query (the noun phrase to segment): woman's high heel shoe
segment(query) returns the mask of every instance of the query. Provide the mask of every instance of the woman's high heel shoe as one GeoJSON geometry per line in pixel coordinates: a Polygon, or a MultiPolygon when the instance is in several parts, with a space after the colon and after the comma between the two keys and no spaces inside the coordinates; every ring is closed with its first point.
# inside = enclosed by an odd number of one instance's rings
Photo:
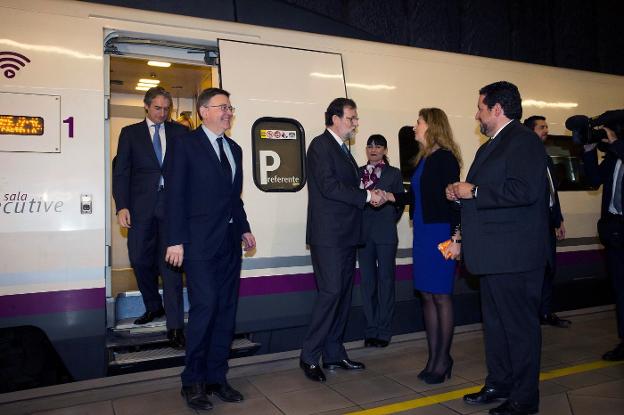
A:
{"type": "Polygon", "coordinates": [[[425,383],[430,384],[438,384],[442,383],[446,380],[451,378],[452,369],[454,361],[450,359],[449,365],[444,373],[440,374],[437,374],[433,372],[430,372],[424,375],[422,379],[425,383]]]}
{"type": "Polygon", "coordinates": [[[430,375],[430,372],[427,371],[426,368],[419,372],[419,374],[417,376],[418,379],[424,380],[424,378],[430,375]]]}

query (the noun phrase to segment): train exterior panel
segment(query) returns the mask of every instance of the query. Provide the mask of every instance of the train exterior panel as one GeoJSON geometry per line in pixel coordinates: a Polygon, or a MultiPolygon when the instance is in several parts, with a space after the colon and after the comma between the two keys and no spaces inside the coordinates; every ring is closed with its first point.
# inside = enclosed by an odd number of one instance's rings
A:
{"type": "MultiPolygon", "coordinates": [[[[248,333],[289,331],[299,334],[310,313],[316,290],[305,236],[307,193],[305,187],[297,192],[266,193],[254,183],[252,125],[262,117],[290,118],[302,125],[306,144],[323,130],[323,113],[331,98],[345,95],[356,100],[361,124],[351,150],[358,163],[365,163],[365,139],[377,132],[388,138],[390,163],[399,164],[398,129],[414,124],[420,107],[441,107],[447,112],[464,157],[463,177],[483,139],[474,118],[479,87],[501,79],[517,84],[524,99],[524,115],[539,114],[546,116],[552,133],[566,135],[564,120],[574,114],[594,115],[624,106],[624,77],[562,69],[218,21],[62,0],[0,0],[0,54],[18,59],[17,66],[0,69],[0,116],[23,117],[36,128],[39,117],[43,119],[43,135],[20,135],[18,131],[0,135],[0,327],[32,325],[43,329],[76,379],[104,376],[106,363],[104,340],[107,324],[106,302],[111,302],[111,263],[109,257],[112,231],[110,181],[109,57],[103,50],[106,40],[122,37],[195,45],[219,51],[218,82],[232,93],[232,103],[237,109],[231,136],[243,147],[245,172],[243,198],[258,245],[254,254],[244,257],[237,331],[248,333]]],[[[559,250],[564,279],[601,274],[601,246],[597,243],[595,227],[600,205],[599,191],[562,192],[560,196],[569,240],[559,250]]],[[[411,301],[411,227],[406,214],[399,223],[399,252],[397,260],[397,302],[411,301]]],[[[397,307],[397,327],[416,328],[413,306],[397,307]]],[[[469,295],[473,314],[478,315],[475,288],[469,280],[459,279],[457,293],[469,295]]],[[[357,323],[351,323],[351,337],[357,338],[357,323]]],[[[151,48],[152,56],[162,56],[158,48],[151,48]]],[[[359,294],[355,290],[354,307],[359,305],[359,294]]]]}

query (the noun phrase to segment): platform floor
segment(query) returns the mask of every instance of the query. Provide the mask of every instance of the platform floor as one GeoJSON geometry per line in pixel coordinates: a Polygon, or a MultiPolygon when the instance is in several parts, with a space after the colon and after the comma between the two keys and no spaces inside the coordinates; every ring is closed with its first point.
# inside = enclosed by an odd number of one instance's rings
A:
{"type": "MultiPolygon", "coordinates": [[[[426,343],[422,333],[399,336],[385,349],[364,349],[361,341],[348,344],[350,357],[364,362],[368,368],[362,372],[326,371],[329,380],[323,385],[309,381],[298,367],[298,351],[231,360],[230,383],[245,395],[245,401],[239,404],[223,403],[215,397],[213,411],[199,413],[268,415],[273,414],[299,415],[308,414],[389,414],[393,413],[427,415],[485,414],[491,406],[470,406],[463,403],[461,395],[480,389],[486,374],[483,350],[483,337],[479,325],[458,327],[452,349],[455,365],[451,379],[440,385],[428,385],[416,378],[426,359],[426,343]]],[[[559,314],[574,321],[570,328],[543,327],[542,371],[540,415],[624,415],[624,362],[613,363],[601,361],[600,356],[618,343],[612,306],[559,314]]],[[[170,415],[198,413],[187,408],[180,395],[179,368],[172,368],[0,395],[0,414],[77,415],[170,415]]]]}

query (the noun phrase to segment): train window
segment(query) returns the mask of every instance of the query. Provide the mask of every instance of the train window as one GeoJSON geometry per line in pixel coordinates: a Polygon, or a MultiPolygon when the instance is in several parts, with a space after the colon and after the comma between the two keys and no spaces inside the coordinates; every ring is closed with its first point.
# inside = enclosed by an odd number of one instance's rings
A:
{"type": "Polygon", "coordinates": [[[419,145],[415,138],[415,134],[412,126],[405,126],[400,129],[398,134],[399,144],[399,148],[400,168],[402,175],[404,185],[408,188],[411,180],[411,176],[414,168],[413,161],[419,150],[419,145]]]}
{"type": "Polygon", "coordinates": [[[573,191],[592,190],[594,189],[587,181],[582,159],[583,148],[581,145],[574,143],[570,136],[556,135],[549,135],[545,143],[547,153],[552,158],[554,165],[554,175],[559,185],[558,188],[561,191],[573,191]]]}
{"type": "Polygon", "coordinates": [[[303,127],[297,120],[287,118],[262,117],[255,121],[252,128],[253,166],[253,178],[256,185],[260,190],[267,192],[296,192],[302,189],[305,183],[305,136],[303,127]]]}

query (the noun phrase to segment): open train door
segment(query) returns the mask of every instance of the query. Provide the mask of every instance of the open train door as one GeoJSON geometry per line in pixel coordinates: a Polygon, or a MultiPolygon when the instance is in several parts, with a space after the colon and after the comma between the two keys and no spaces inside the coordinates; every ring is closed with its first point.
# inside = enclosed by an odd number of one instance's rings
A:
{"type": "MultiPolygon", "coordinates": [[[[299,261],[310,261],[305,242],[307,192],[302,190],[305,184],[305,149],[310,140],[324,131],[324,113],[328,105],[334,98],[347,96],[341,54],[219,39],[220,78],[222,87],[231,93],[232,106],[237,107],[231,133],[232,137],[243,147],[244,181],[243,197],[252,228],[258,243],[257,251],[243,263],[243,276],[256,276],[254,269],[302,265],[299,261]],[[281,257],[285,264],[278,263],[281,257]]],[[[241,314],[238,318],[239,328],[245,317],[241,314]]]]}

